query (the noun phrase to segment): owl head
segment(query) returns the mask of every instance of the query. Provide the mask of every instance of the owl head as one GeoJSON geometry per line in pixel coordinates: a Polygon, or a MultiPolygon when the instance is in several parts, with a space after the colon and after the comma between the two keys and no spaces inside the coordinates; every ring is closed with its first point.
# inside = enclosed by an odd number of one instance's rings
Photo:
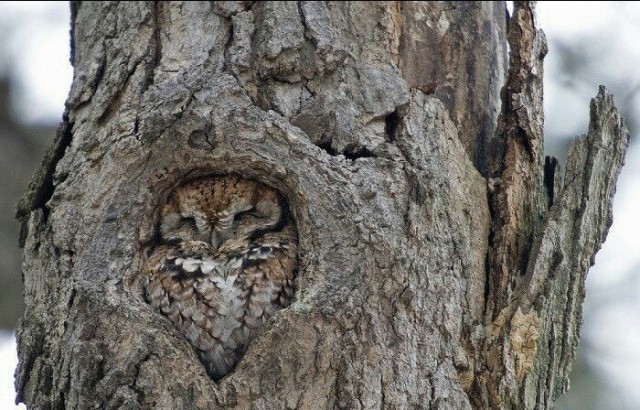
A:
{"type": "Polygon", "coordinates": [[[196,241],[205,242],[216,250],[229,241],[241,241],[254,239],[275,229],[284,222],[284,212],[281,198],[277,191],[254,181],[241,179],[231,176],[225,177],[214,177],[198,180],[182,185],[172,192],[160,212],[160,234],[164,241],[196,241]]]}

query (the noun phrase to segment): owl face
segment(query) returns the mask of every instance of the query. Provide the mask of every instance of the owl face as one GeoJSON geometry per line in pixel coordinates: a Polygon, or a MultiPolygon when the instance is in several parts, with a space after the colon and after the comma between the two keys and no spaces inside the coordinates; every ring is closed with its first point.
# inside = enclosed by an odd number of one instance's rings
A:
{"type": "Polygon", "coordinates": [[[170,242],[199,241],[207,243],[215,250],[232,247],[232,242],[240,244],[276,227],[284,218],[279,195],[274,191],[264,186],[245,180],[239,185],[232,177],[222,180],[211,180],[195,181],[180,187],[171,195],[161,211],[160,224],[160,232],[163,240],[170,242]]]}

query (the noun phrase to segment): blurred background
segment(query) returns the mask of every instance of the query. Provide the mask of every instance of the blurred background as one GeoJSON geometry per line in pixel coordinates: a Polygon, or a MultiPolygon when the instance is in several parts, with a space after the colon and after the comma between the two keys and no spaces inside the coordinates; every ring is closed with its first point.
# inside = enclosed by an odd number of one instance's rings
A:
{"type": "MultiPolygon", "coordinates": [[[[569,140],[587,130],[590,99],[596,95],[598,85],[603,84],[613,91],[617,105],[622,111],[632,135],[632,142],[618,185],[614,206],[614,222],[606,242],[596,258],[596,264],[589,272],[579,355],[571,376],[571,390],[557,402],[556,409],[589,410],[593,409],[640,410],[640,148],[635,138],[640,120],[640,19],[640,2],[539,2],[538,7],[538,24],[547,34],[550,50],[545,63],[545,146],[548,155],[554,155],[564,163],[569,140]]],[[[14,329],[23,309],[20,265],[21,253],[17,246],[20,227],[14,217],[16,204],[34,172],[38,167],[60,121],[72,77],[69,61],[69,8],[67,2],[0,2],[0,409],[25,408],[14,404],[13,373],[17,363],[14,329]]]]}

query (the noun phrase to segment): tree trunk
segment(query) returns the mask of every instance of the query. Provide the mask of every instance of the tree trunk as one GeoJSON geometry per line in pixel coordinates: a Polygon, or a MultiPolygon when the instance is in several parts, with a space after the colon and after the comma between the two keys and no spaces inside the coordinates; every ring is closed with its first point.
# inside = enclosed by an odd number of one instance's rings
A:
{"type": "Polygon", "coordinates": [[[210,2],[76,2],[72,7],[74,81],[57,139],[17,211],[24,222],[24,269],[26,310],[18,332],[20,364],[16,376],[18,399],[33,408],[343,408],[524,409],[551,408],[554,399],[568,388],[567,375],[577,347],[585,275],[611,224],[611,201],[629,136],[609,94],[602,88],[592,103],[589,133],[572,144],[563,183],[553,160],[543,158],[542,59],[546,51],[544,35],[536,29],[534,5],[519,2],[507,26],[504,3],[210,2]],[[158,209],[175,187],[193,178],[230,174],[259,181],[279,191],[286,200],[299,233],[294,303],[278,312],[258,334],[233,372],[214,383],[187,340],[146,302],[140,272],[158,237],[158,209]],[[507,39],[511,54],[507,65],[507,39]]]}

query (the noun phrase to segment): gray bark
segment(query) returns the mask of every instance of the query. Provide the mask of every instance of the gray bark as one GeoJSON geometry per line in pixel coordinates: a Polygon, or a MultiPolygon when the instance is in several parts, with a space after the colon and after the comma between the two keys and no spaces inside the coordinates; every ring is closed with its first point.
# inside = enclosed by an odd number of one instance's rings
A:
{"type": "Polygon", "coordinates": [[[498,408],[548,408],[567,385],[567,373],[576,349],[586,273],[611,224],[610,204],[629,136],[610,96],[603,88],[593,101],[589,134],[573,143],[563,184],[555,167],[544,166],[542,128],[542,61],[546,45],[535,25],[534,6],[519,2],[509,25],[510,60],[507,74],[505,4],[282,2],[86,3],[73,5],[74,80],[57,140],[17,211],[25,221],[24,264],[26,311],[19,330],[18,399],[33,408],[426,408],[443,409],[498,408]],[[191,177],[232,173],[261,181],[280,190],[288,201],[299,233],[299,263],[294,304],[278,313],[254,341],[234,372],[217,383],[209,378],[189,343],[143,299],[139,274],[156,231],[156,209],[173,187],[191,177]]]}

